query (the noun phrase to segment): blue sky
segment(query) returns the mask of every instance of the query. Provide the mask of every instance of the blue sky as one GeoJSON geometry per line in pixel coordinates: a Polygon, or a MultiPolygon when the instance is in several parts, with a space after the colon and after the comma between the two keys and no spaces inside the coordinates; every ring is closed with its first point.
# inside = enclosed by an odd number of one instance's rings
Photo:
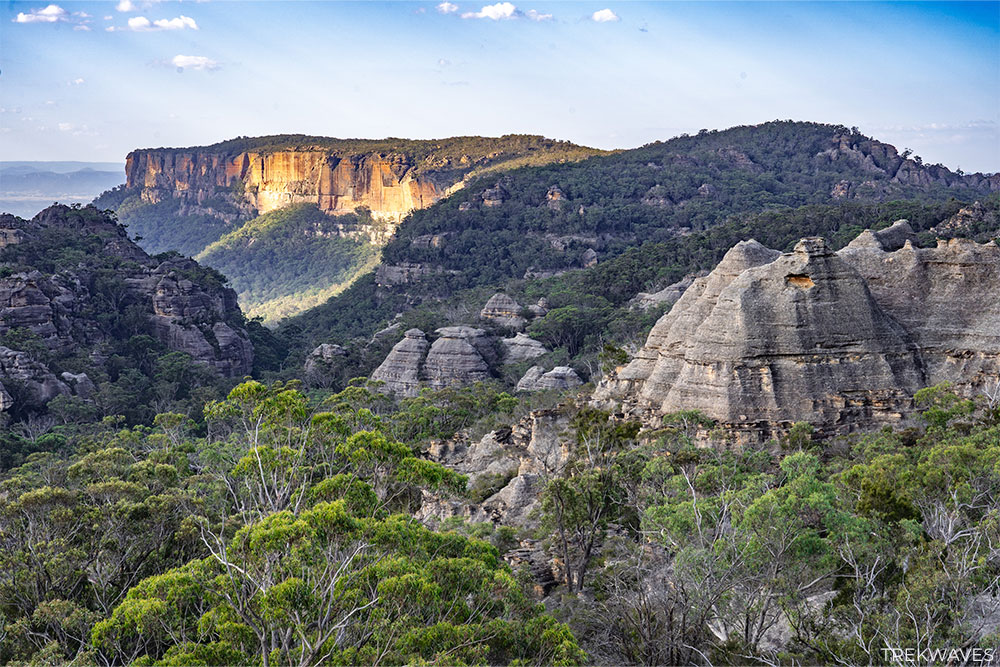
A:
{"type": "Polygon", "coordinates": [[[534,133],[604,148],[633,147],[686,132],[787,118],[856,125],[869,135],[913,150],[926,160],[969,171],[1000,171],[1000,3],[911,3],[545,2],[255,2],[197,1],[7,2],[0,7],[0,160],[121,160],[131,148],[205,144],[240,135],[300,133],[347,137],[438,137],[465,134],[534,133]]]}

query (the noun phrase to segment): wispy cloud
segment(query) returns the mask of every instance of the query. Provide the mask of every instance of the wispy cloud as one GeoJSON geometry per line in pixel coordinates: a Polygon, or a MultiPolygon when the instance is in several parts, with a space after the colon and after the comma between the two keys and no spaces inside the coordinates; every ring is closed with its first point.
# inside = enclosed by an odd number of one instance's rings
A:
{"type": "Polygon", "coordinates": [[[437,5],[437,11],[443,14],[448,14],[457,12],[459,8],[457,5],[452,3],[446,0],[437,5]]]}
{"type": "Polygon", "coordinates": [[[121,0],[116,6],[116,10],[120,12],[132,12],[138,10],[132,1],[133,0],[121,0]]]}
{"type": "Polygon", "coordinates": [[[77,78],[70,81],[68,85],[81,85],[85,83],[85,79],[83,78],[77,78]]]}
{"type": "Polygon", "coordinates": [[[496,21],[503,20],[515,19],[524,17],[536,21],[547,21],[553,18],[552,14],[543,13],[533,9],[522,11],[510,2],[499,2],[495,4],[483,6],[479,12],[466,12],[460,15],[462,19],[488,19],[496,21]]]}
{"type": "Polygon", "coordinates": [[[182,30],[187,29],[198,30],[199,28],[196,22],[193,18],[182,15],[171,19],[159,19],[152,21],[143,16],[139,16],[128,19],[127,27],[109,27],[105,30],[109,32],[126,30],[137,32],[149,32],[169,30],[182,30]]]}
{"type": "Polygon", "coordinates": [[[180,55],[175,55],[170,62],[180,73],[187,70],[215,70],[220,68],[220,64],[214,60],[204,56],[180,55]]]}
{"type": "Polygon", "coordinates": [[[614,22],[620,21],[620,17],[614,13],[611,9],[607,8],[594,12],[591,17],[592,20],[599,23],[614,22]]]}
{"type": "Polygon", "coordinates": [[[13,21],[17,23],[52,23],[69,20],[69,13],[59,5],[51,4],[41,9],[33,9],[26,13],[18,13],[13,21]]]}

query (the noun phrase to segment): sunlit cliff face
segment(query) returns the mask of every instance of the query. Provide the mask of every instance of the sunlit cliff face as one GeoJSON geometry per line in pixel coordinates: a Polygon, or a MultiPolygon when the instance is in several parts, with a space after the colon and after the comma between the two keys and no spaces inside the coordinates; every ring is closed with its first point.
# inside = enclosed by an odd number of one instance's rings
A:
{"type": "Polygon", "coordinates": [[[242,195],[261,214],[297,203],[312,203],[330,214],[350,213],[361,207],[368,208],[375,219],[397,222],[415,209],[426,208],[446,193],[428,178],[415,175],[413,165],[403,156],[368,154],[340,158],[323,151],[289,151],[262,154],[246,152],[235,155],[189,152],[137,151],[129,155],[126,166],[127,186],[143,188],[142,199],[155,203],[169,194],[201,205],[219,189],[243,185],[242,195]]]}

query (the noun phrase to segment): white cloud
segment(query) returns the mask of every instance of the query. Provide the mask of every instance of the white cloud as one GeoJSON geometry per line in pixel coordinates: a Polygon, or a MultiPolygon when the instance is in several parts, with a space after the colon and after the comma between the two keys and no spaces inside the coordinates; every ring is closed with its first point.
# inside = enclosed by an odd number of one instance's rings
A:
{"type": "Polygon", "coordinates": [[[71,123],[60,122],[62,123],[58,123],[58,128],[60,131],[67,132],[74,130],[75,126],[71,123]]]}
{"type": "Polygon", "coordinates": [[[594,12],[591,18],[593,21],[602,23],[607,22],[616,22],[621,20],[611,9],[606,9],[608,8],[594,12]]]}
{"type": "Polygon", "coordinates": [[[530,19],[536,21],[545,21],[553,19],[553,15],[539,12],[537,10],[531,9],[524,13],[530,19]]]}
{"type": "Polygon", "coordinates": [[[68,20],[68,13],[58,5],[51,4],[40,10],[29,10],[29,13],[18,13],[14,21],[17,23],[51,23],[68,20]]]}
{"type": "Polygon", "coordinates": [[[176,55],[170,61],[172,65],[178,69],[178,71],[183,71],[188,69],[197,70],[214,70],[220,67],[218,62],[204,56],[176,55]]]}
{"type": "Polygon", "coordinates": [[[136,7],[131,0],[121,0],[116,6],[116,10],[120,12],[131,12],[136,11],[136,7]]]}
{"type": "Polygon", "coordinates": [[[498,20],[511,19],[516,17],[520,14],[515,5],[509,2],[500,2],[495,4],[483,6],[479,12],[468,12],[461,15],[463,19],[478,18],[476,19],[487,18],[495,21],[498,20]]]}
{"type": "Polygon", "coordinates": [[[75,31],[89,31],[92,29],[88,26],[83,24],[78,24],[73,27],[74,32],[75,31]]]}
{"type": "Polygon", "coordinates": [[[81,85],[86,82],[84,78],[76,78],[69,83],[72,85],[81,85]]]}
{"type": "Polygon", "coordinates": [[[128,29],[137,32],[145,32],[167,30],[179,30],[186,29],[199,30],[195,19],[182,15],[171,19],[158,19],[152,22],[147,18],[142,16],[134,17],[128,19],[128,29]]]}
{"type": "Polygon", "coordinates": [[[446,0],[437,5],[437,9],[440,13],[444,14],[448,14],[453,13],[458,11],[459,7],[455,4],[451,3],[446,0]]]}

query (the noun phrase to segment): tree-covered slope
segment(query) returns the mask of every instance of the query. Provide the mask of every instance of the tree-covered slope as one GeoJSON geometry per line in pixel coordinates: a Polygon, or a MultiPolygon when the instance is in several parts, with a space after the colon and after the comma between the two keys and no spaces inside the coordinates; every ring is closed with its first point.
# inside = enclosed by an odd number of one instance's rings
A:
{"type": "Polygon", "coordinates": [[[251,317],[260,316],[266,321],[274,321],[322,303],[351,283],[359,274],[372,269],[378,258],[378,248],[364,239],[341,237],[343,230],[376,224],[369,218],[360,222],[357,215],[329,216],[310,204],[301,204],[270,212],[251,220],[209,245],[195,257],[198,261],[215,268],[227,276],[237,293],[244,312],[251,317]]]}
{"type": "MultiPolygon", "coordinates": [[[[1000,179],[956,174],[939,165],[926,166],[917,158],[903,157],[893,148],[844,127],[786,121],[698,134],[570,164],[556,164],[513,171],[501,177],[480,179],[453,196],[425,210],[414,213],[383,251],[386,266],[421,264],[427,277],[419,278],[448,290],[582,266],[588,248],[603,258],[644,242],[656,242],[711,228],[733,215],[773,209],[847,201],[879,201],[905,199],[940,202],[954,196],[968,200],[1000,189],[1000,179]],[[419,242],[430,235],[440,240],[435,244],[419,242]]],[[[384,282],[394,282],[391,270],[383,272],[384,282]]]]}

